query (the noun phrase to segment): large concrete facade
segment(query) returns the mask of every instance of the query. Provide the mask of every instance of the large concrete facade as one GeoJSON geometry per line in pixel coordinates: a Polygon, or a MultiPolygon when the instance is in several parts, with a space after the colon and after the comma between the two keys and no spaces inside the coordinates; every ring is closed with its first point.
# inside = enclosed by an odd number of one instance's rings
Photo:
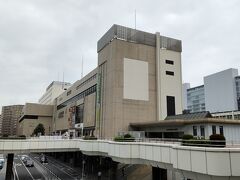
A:
{"type": "Polygon", "coordinates": [[[182,111],[181,88],[182,81],[181,72],[181,42],[173,39],[164,37],[158,34],[152,34],[139,31],[116,25],[115,25],[98,41],[98,56],[99,76],[98,93],[99,103],[97,101],[96,134],[101,137],[112,137],[122,131],[127,131],[130,122],[136,122],[157,121],[162,120],[168,115],[167,104],[167,96],[174,98],[174,113],[179,115],[182,111]],[[169,44],[166,42],[173,42],[175,48],[169,44]],[[114,35],[110,33],[115,32],[114,35]],[[131,38],[129,34],[133,35],[131,38]]]}
{"type": "Polygon", "coordinates": [[[129,123],[134,122],[159,121],[164,119],[168,115],[182,114],[182,95],[181,54],[182,49],[181,41],[163,36],[158,33],[154,34],[136,30],[114,24],[109,30],[98,42],[98,67],[81,79],[76,82],[56,99],[53,114],[53,131],[59,133],[67,132],[88,135],[94,134],[99,137],[112,137],[123,131],[128,131],[128,127],[129,123]]]}
{"type": "Polygon", "coordinates": [[[52,131],[52,123],[53,109],[53,105],[46,105],[31,103],[26,103],[22,111],[22,115],[19,120],[18,134],[21,135],[30,136],[32,135],[34,130],[37,126],[37,125],[41,124],[43,125],[45,130],[45,134],[49,135],[52,131]]]}

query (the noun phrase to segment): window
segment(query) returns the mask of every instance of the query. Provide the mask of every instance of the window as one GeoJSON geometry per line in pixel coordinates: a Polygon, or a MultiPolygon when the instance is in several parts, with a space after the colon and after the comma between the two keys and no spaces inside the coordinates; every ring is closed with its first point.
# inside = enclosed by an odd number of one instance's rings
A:
{"type": "Polygon", "coordinates": [[[193,126],[193,136],[197,136],[197,126],[193,126]]]}
{"type": "Polygon", "coordinates": [[[205,137],[205,130],[204,126],[200,126],[200,132],[202,137],[205,137]]]}
{"type": "Polygon", "coordinates": [[[168,96],[166,97],[167,103],[167,116],[175,115],[175,97],[173,96],[168,96]]]}
{"type": "Polygon", "coordinates": [[[216,126],[214,124],[212,127],[212,134],[216,134],[216,126]]]}
{"type": "Polygon", "coordinates": [[[170,60],[166,60],[165,62],[166,64],[170,64],[173,65],[174,63],[174,61],[170,60]]]}
{"type": "Polygon", "coordinates": [[[71,94],[71,90],[67,92],[67,96],[71,94]]]}
{"type": "Polygon", "coordinates": [[[174,72],[170,71],[166,71],[166,75],[169,75],[174,76],[174,72]]]}
{"type": "Polygon", "coordinates": [[[58,118],[63,118],[64,116],[64,111],[62,111],[58,114],[58,118]]]}
{"type": "Polygon", "coordinates": [[[219,126],[219,131],[221,135],[225,135],[224,134],[223,126],[219,126]]]}

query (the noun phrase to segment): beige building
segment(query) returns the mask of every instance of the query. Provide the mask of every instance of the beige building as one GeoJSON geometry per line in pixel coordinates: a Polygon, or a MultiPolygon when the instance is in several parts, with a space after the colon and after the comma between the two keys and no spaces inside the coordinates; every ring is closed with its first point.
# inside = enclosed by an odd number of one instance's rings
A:
{"type": "Polygon", "coordinates": [[[2,135],[2,115],[0,113],[0,135],[2,135]]]}
{"type": "Polygon", "coordinates": [[[18,120],[21,115],[22,110],[23,106],[24,105],[13,105],[9,106],[3,106],[2,109],[2,135],[6,135],[13,136],[18,134],[17,130],[18,128],[18,120]]]}
{"type": "Polygon", "coordinates": [[[89,133],[95,129],[95,110],[96,100],[95,102],[96,97],[97,75],[98,69],[94,69],[93,71],[88,74],[80,80],[76,81],[70,88],[59,96],[56,100],[56,105],[54,110],[53,125],[53,131],[59,133],[64,133],[65,131],[74,132],[76,131],[78,136],[79,134],[80,136],[83,125],[84,124],[85,133],[89,133]]]}
{"type": "Polygon", "coordinates": [[[94,130],[94,134],[99,137],[112,137],[123,131],[127,131],[129,123],[159,121],[165,119],[166,116],[178,114],[182,114],[182,101],[181,97],[182,91],[181,53],[182,49],[181,45],[181,41],[163,36],[158,33],[154,34],[141,31],[117,25],[113,25],[103,37],[98,42],[98,67],[83,78],[75,83],[66,91],[57,98],[54,113],[53,131],[58,132],[63,132],[71,129],[71,132],[77,131],[79,134],[84,127],[84,134],[91,134],[94,130]]]}
{"type": "Polygon", "coordinates": [[[96,121],[96,128],[98,136],[103,137],[111,137],[122,131],[126,131],[129,123],[138,122],[159,121],[165,119],[166,116],[178,114],[182,113],[181,86],[182,82],[181,63],[181,41],[162,36],[158,33],[154,34],[136,30],[116,25],[113,25],[111,29],[98,41],[98,61],[100,81],[99,88],[100,94],[100,100],[97,104],[97,112],[99,112],[96,121]]]}
{"type": "Polygon", "coordinates": [[[48,135],[52,132],[52,123],[53,109],[53,105],[46,105],[31,103],[26,103],[22,111],[22,115],[19,119],[19,123],[18,134],[21,135],[31,136],[33,132],[37,125],[41,123],[44,126],[45,130],[45,134],[48,135]]]}
{"type": "Polygon", "coordinates": [[[70,87],[71,87],[71,83],[57,81],[53,81],[46,89],[45,93],[42,96],[39,100],[39,104],[42,104],[53,105],[55,98],[56,98],[66,90],[70,87]]]}

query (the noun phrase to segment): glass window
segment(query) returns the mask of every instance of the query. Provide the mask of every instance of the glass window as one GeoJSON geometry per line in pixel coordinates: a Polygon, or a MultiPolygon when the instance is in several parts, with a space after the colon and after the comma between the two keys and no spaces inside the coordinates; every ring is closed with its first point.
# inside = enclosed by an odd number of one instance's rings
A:
{"type": "Polygon", "coordinates": [[[174,63],[174,61],[170,60],[166,60],[166,62],[165,60],[166,64],[170,64],[173,65],[174,63]]]}
{"type": "Polygon", "coordinates": [[[197,136],[197,126],[193,126],[193,136],[197,136]]]}
{"type": "Polygon", "coordinates": [[[212,134],[216,134],[216,126],[214,124],[212,127],[212,134]]]}
{"type": "Polygon", "coordinates": [[[202,137],[205,137],[205,130],[204,126],[200,126],[200,132],[202,137]]]}
{"type": "Polygon", "coordinates": [[[166,71],[166,75],[169,75],[174,76],[174,72],[170,71],[166,71]]]}
{"type": "Polygon", "coordinates": [[[219,131],[221,135],[225,135],[224,134],[223,126],[219,126],[219,131]]]}

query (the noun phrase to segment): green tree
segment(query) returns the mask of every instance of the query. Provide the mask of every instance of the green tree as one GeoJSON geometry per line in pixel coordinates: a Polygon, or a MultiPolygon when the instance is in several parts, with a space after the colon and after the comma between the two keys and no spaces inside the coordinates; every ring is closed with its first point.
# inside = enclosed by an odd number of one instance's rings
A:
{"type": "Polygon", "coordinates": [[[45,133],[45,129],[43,125],[43,123],[42,125],[41,123],[37,125],[33,132],[33,135],[37,135],[41,133],[41,135],[44,135],[45,133]]]}

